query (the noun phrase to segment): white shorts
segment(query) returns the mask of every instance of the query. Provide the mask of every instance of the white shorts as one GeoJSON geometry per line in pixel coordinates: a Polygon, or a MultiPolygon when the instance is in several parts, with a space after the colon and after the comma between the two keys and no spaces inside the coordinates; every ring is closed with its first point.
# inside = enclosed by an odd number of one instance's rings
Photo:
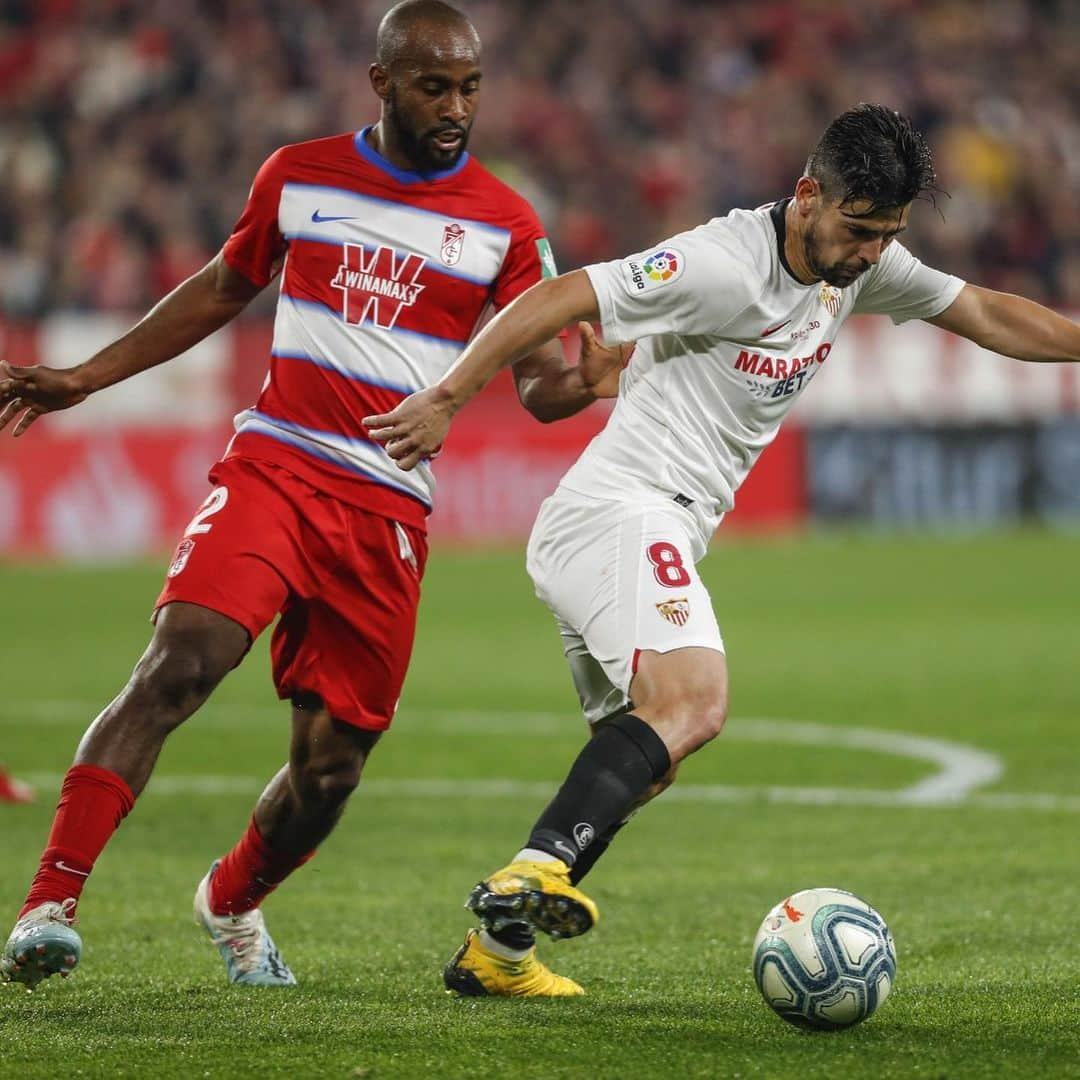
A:
{"type": "Polygon", "coordinates": [[[691,539],[697,527],[679,506],[646,506],[584,499],[561,490],[543,502],[528,543],[527,566],[538,596],[555,612],[571,673],[587,720],[592,724],[625,709],[630,703],[629,690],[640,652],[650,650],[664,653],[688,646],[725,651],[709,595],[696,570],[691,539]]]}

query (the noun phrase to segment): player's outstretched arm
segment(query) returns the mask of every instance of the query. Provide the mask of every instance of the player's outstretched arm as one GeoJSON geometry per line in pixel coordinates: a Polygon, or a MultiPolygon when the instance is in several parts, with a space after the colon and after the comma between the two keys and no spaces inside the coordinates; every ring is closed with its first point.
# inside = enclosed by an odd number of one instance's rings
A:
{"type": "Polygon", "coordinates": [[[524,407],[541,422],[547,423],[574,415],[598,399],[614,397],[618,394],[619,377],[633,349],[633,343],[608,346],[598,339],[590,323],[580,321],[581,350],[578,365],[567,365],[558,339],[515,362],[512,368],[519,399],[524,407]]]}
{"type": "Polygon", "coordinates": [[[388,453],[404,471],[413,468],[442,445],[454,414],[503,367],[535,351],[572,321],[599,319],[598,301],[588,276],[581,270],[543,280],[521,294],[489,323],[436,385],[409,396],[390,413],[366,417],[364,423],[373,439],[385,444],[388,453]]]}
{"type": "Polygon", "coordinates": [[[972,340],[983,347],[1000,354],[1027,361],[1040,362],[1057,362],[1080,361],[1080,325],[1037,303],[1022,297],[968,284],[964,287],[955,300],[944,312],[925,321],[972,340]]]}
{"type": "Polygon", "coordinates": [[[229,266],[220,253],[201,270],[190,277],[155,306],[139,323],[117,340],[75,368],[56,369],[38,365],[19,367],[0,361],[0,431],[18,415],[19,419],[12,432],[18,438],[40,415],[76,406],[92,393],[173,358],[204,339],[239,313],[261,289],[229,266]]]}

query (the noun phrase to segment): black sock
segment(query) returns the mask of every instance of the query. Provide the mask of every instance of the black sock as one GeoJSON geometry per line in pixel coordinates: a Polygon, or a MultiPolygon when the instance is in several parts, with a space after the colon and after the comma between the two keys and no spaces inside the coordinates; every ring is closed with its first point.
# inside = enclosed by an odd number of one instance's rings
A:
{"type": "Polygon", "coordinates": [[[584,851],[625,818],[651,785],[666,775],[671,765],[670,756],[662,740],[648,724],[632,714],[624,714],[600,730],[583,748],[558,793],[537,821],[526,846],[546,852],[573,867],[584,851]]]}
{"type": "Polygon", "coordinates": [[[519,950],[526,950],[532,948],[536,942],[535,934],[530,924],[524,921],[515,921],[507,924],[498,930],[487,929],[488,934],[497,942],[509,948],[519,950]]]}
{"type": "Polygon", "coordinates": [[[592,868],[605,852],[619,831],[627,824],[629,819],[624,819],[611,826],[602,834],[592,841],[588,847],[579,854],[570,870],[570,883],[576,886],[592,868]]]}

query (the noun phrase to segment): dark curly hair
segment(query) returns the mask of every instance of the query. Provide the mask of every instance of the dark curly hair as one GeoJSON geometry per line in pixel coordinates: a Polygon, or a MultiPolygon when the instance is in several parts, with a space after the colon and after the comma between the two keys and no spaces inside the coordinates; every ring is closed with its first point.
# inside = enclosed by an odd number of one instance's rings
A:
{"type": "Polygon", "coordinates": [[[896,111],[880,104],[860,103],[831,122],[807,161],[805,173],[819,182],[826,197],[844,204],[857,200],[870,200],[867,216],[888,208],[903,206],[922,196],[933,202],[938,190],[931,152],[922,134],[913,127],[911,121],[896,111]]]}

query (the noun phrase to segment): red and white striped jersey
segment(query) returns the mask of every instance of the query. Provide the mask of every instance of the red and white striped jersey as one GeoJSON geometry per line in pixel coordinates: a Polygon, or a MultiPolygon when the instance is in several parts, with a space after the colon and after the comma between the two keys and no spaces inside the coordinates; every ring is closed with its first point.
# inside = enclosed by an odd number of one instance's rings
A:
{"type": "Polygon", "coordinates": [[[362,417],[390,410],[407,395],[437,381],[455,361],[475,331],[489,303],[500,309],[554,268],[543,229],[529,204],[465,153],[449,171],[423,175],[396,168],[367,144],[364,131],[288,146],[276,151],[258,171],[245,209],[222,252],[228,264],[258,286],[265,286],[283,266],[268,375],[256,404],[238,415],[227,455],[275,462],[335,497],[396,519],[421,526],[432,505],[434,481],[428,462],[403,473],[362,427],[362,417]]]}

